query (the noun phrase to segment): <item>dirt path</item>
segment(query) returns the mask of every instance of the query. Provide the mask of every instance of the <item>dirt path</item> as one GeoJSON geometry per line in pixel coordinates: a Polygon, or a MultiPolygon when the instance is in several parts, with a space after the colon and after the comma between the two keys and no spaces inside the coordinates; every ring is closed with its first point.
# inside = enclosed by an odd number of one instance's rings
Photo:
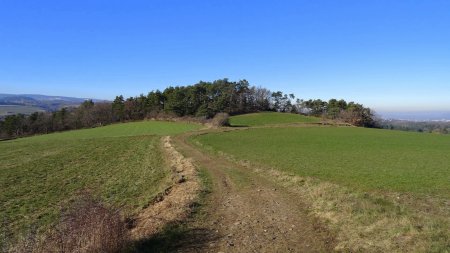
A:
{"type": "Polygon", "coordinates": [[[334,245],[332,236],[319,222],[307,214],[307,208],[295,194],[289,192],[267,179],[260,176],[241,166],[231,162],[223,158],[206,154],[190,144],[187,140],[189,133],[172,138],[175,148],[185,156],[191,158],[196,166],[207,170],[212,182],[212,191],[206,198],[206,204],[202,210],[205,214],[196,219],[190,220],[186,226],[189,228],[183,238],[178,243],[177,249],[181,252],[323,252],[332,251],[334,245]]]}
{"type": "Polygon", "coordinates": [[[132,240],[142,240],[159,232],[168,224],[184,220],[189,215],[190,206],[198,196],[201,186],[198,178],[196,169],[191,160],[184,157],[172,146],[170,137],[167,136],[162,139],[162,144],[164,148],[169,165],[172,169],[172,180],[174,184],[166,190],[164,194],[160,195],[158,201],[141,212],[134,222],[135,224],[131,231],[132,240]]]}

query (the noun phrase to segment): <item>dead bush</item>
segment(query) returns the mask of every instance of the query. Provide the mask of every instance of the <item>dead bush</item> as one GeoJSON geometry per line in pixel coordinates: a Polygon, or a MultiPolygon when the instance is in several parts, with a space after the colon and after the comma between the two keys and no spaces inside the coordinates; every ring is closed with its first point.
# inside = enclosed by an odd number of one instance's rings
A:
{"type": "Polygon", "coordinates": [[[9,252],[31,252],[35,253],[52,252],[59,252],[64,253],[69,252],[73,253],[112,252],[122,252],[127,245],[128,239],[127,234],[126,225],[118,210],[108,207],[101,202],[88,195],[86,195],[73,203],[69,209],[64,212],[58,224],[46,234],[39,238],[34,234],[25,238],[9,252]]]}
{"type": "Polygon", "coordinates": [[[227,113],[217,113],[211,121],[211,125],[215,127],[227,126],[231,125],[229,123],[229,114],[227,113]]]}
{"type": "Polygon", "coordinates": [[[61,222],[56,228],[54,234],[50,237],[55,245],[53,247],[58,249],[61,252],[120,252],[124,247],[126,243],[126,226],[120,215],[119,210],[115,210],[107,207],[101,202],[89,196],[84,196],[83,198],[75,202],[62,218],[61,222]]]}

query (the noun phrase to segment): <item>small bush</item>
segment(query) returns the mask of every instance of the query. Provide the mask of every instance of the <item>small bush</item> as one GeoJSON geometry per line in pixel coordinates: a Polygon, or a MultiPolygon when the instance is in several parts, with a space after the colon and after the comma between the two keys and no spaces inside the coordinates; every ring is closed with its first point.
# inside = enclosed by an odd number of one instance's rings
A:
{"type": "Polygon", "coordinates": [[[106,252],[111,253],[118,252],[122,252],[125,248],[128,242],[126,226],[118,210],[106,207],[103,203],[87,195],[74,202],[74,203],[62,216],[60,222],[50,231],[39,239],[34,232],[32,235],[25,238],[9,252],[28,252],[32,253],[55,252],[62,252],[60,253],[71,252],[83,253],[92,252],[106,252]]]}
{"type": "Polygon", "coordinates": [[[56,230],[55,238],[56,246],[65,252],[120,252],[124,247],[126,243],[126,226],[120,215],[119,211],[106,207],[100,202],[88,196],[75,203],[63,218],[56,230]]]}
{"type": "Polygon", "coordinates": [[[211,121],[212,126],[217,127],[225,126],[229,126],[230,125],[229,120],[229,114],[227,113],[217,113],[211,121]]]}

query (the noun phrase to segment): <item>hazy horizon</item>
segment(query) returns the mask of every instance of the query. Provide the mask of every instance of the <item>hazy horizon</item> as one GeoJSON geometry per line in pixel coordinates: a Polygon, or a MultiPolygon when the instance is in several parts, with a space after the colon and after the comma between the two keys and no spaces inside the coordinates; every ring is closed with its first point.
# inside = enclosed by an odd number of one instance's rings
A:
{"type": "Polygon", "coordinates": [[[450,110],[446,111],[376,111],[376,113],[384,119],[402,120],[415,121],[450,121],[450,110]]]}

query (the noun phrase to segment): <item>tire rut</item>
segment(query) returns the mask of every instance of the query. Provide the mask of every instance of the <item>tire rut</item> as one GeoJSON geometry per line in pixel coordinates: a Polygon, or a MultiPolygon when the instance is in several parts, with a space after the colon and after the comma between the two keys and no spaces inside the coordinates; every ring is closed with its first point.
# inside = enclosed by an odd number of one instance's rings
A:
{"type": "MultiPolygon", "coordinates": [[[[186,140],[193,133],[177,136],[173,139],[176,148],[187,157],[190,157],[196,166],[207,170],[212,180],[212,193],[207,197],[204,211],[207,215],[201,218],[189,221],[187,225],[193,231],[203,230],[215,234],[208,236],[209,241],[198,245],[188,245],[180,248],[182,252],[328,252],[333,250],[334,241],[332,235],[314,218],[308,214],[308,208],[299,197],[273,182],[249,170],[222,157],[206,154],[195,147],[186,140]]],[[[199,242],[205,238],[197,238],[199,242]]]]}

